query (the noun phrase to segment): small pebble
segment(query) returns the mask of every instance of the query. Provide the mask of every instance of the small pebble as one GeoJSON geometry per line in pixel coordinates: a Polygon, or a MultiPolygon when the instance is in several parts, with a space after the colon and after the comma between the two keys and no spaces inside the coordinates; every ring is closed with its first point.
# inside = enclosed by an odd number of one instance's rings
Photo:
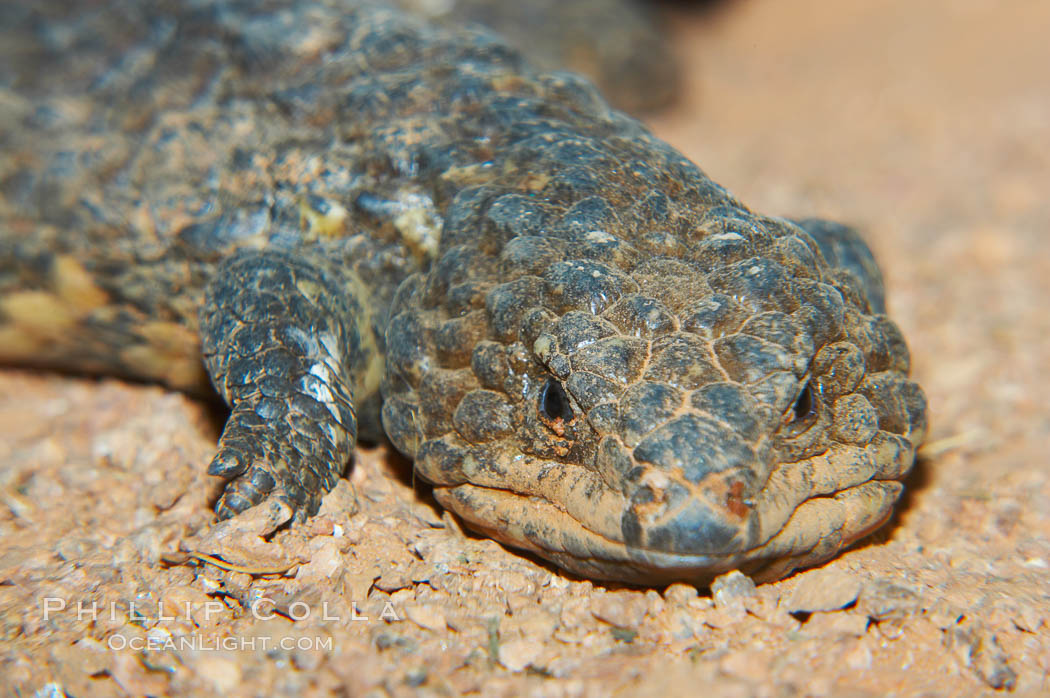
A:
{"type": "Polygon", "coordinates": [[[827,569],[812,571],[801,576],[799,583],[792,592],[786,603],[787,610],[792,613],[806,613],[839,610],[855,602],[860,594],[861,586],[860,580],[853,576],[838,570],[827,569]]]}
{"type": "Polygon", "coordinates": [[[437,632],[445,632],[447,623],[445,612],[440,607],[430,604],[413,604],[405,607],[404,611],[409,620],[422,628],[437,632]]]}
{"type": "Polygon", "coordinates": [[[737,570],[733,570],[716,578],[711,585],[712,596],[716,607],[724,611],[743,611],[744,599],[753,597],[756,592],[756,586],[750,578],[737,570]]]}
{"type": "Polygon", "coordinates": [[[525,639],[515,639],[499,645],[498,662],[507,669],[514,672],[522,671],[536,660],[543,648],[543,644],[539,642],[525,639]]]}
{"type": "Polygon", "coordinates": [[[598,619],[615,627],[631,629],[637,628],[644,618],[649,605],[645,596],[635,592],[625,591],[623,592],[613,592],[597,596],[590,604],[592,614],[598,619]]]}

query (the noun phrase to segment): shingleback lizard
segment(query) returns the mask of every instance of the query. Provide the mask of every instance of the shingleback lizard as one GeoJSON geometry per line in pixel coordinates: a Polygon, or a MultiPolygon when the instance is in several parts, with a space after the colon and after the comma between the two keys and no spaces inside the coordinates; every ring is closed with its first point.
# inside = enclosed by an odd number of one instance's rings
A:
{"type": "Polygon", "coordinates": [[[817,220],[792,221],[754,213],[637,121],[611,108],[585,79],[569,73],[539,71],[491,33],[434,25],[373,3],[344,0],[209,0],[148,2],[116,0],[105,3],[6,3],[0,66],[0,361],[151,380],[200,395],[216,389],[232,410],[208,472],[230,480],[215,509],[221,519],[276,495],[306,519],[341,476],[357,440],[387,437],[434,487],[434,497],[471,528],[588,577],[651,584],[680,580],[702,583],[734,567],[765,581],[824,560],[887,520],[925,432],[925,397],[909,376],[909,355],[900,331],[884,313],[881,277],[868,250],[851,229],[817,220]]]}

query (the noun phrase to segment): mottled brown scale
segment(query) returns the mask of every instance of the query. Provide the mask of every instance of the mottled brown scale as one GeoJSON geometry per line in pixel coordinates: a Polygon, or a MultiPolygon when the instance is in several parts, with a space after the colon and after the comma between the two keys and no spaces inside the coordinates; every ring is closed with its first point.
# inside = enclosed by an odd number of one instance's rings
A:
{"type": "Polygon", "coordinates": [[[925,431],[925,397],[908,375],[909,356],[899,329],[884,314],[882,280],[869,251],[851,229],[818,220],[791,221],[756,214],[635,120],[611,108],[584,77],[535,68],[500,39],[476,29],[454,29],[357,0],[180,3],[115,0],[107,4],[8,3],[0,17],[0,360],[127,376],[206,394],[208,381],[232,409],[209,472],[231,480],[216,510],[229,517],[273,495],[307,518],[342,474],[357,438],[389,438],[434,486],[434,497],[471,527],[585,576],[650,584],[682,580],[700,584],[734,567],[765,580],[823,561],[887,519],[925,431]]]}

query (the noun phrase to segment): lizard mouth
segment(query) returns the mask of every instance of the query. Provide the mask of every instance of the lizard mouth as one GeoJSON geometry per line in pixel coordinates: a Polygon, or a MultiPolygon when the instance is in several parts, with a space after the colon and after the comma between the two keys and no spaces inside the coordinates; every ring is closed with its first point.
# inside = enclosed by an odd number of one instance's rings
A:
{"type": "Polygon", "coordinates": [[[816,494],[799,503],[776,534],[753,546],[721,552],[674,552],[626,543],[618,528],[603,534],[544,497],[471,484],[435,487],[434,496],[443,506],[461,518],[469,528],[515,548],[524,549],[584,577],[646,585],[683,582],[707,584],[717,576],[734,569],[742,570],[759,582],[776,580],[796,569],[819,564],[886,523],[903,488],[898,481],[871,479],[828,494],[816,494]]]}

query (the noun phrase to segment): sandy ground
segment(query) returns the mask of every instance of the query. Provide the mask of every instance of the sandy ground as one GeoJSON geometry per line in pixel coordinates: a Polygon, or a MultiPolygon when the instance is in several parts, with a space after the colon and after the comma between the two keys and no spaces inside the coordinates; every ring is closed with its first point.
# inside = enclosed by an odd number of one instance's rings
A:
{"type": "Polygon", "coordinates": [[[756,589],[732,579],[714,594],[682,585],[656,590],[625,589],[568,578],[541,563],[463,533],[410,476],[410,466],[382,449],[360,453],[354,475],[327,498],[321,514],[305,525],[271,534],[284,515],[279,509],[218,527],[209,526],[217,483],[201,474],[217,435],[218,417],[206,407],[160,388],[0,371],[0,692],[24,695],[259,694],[590,695],[962,695],[1011,690],[1018,695],[1050,694],[1050,338],[1050,256],[1043,241],[1050,228],[1050,4],[1036,0],[852,0],[742,0],[705,13],[674,10],[673,34],[690,78],[679,106],[651,122],[653,127],[754,208],[771,213],[836,217],[863,227],[885,268],[892,312],[911,343],[914,371],[930,397],[932,442],[916,469],[898,515],[888,528],[826,565],[756,589]],[[230,571],[175,554],[202,550],[235,564],[230,571]],[[361,510],[353,513],[351,486],[360,494],[361,510]]]}

